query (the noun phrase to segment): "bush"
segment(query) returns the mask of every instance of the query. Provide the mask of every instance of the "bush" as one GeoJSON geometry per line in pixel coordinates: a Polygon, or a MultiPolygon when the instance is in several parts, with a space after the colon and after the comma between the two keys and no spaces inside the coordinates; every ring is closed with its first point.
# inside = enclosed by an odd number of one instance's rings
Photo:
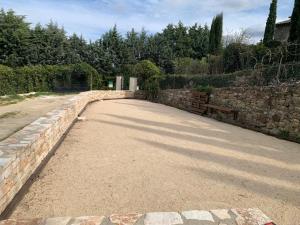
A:
{"type": "Polygon", "coordinates": [[[38,92],[75,90],[78,91],[89,90],[92,85],[92,89],[100,89],[102,82],[102,78],[94,68],[84,62],[79,64],[68,65],[40,66],[42,65],[34,66],[27,66],[14,69],[0,65],[0,80],[1,84],[0,95],[20,93],[34,92],[38,92]]]}
{"type": "Polygon", "coordinates": [[[183,75],[167,75],[161,80],[160,84],[162,89],[173,89],[190,88],[201,85],[202,86],[208,86],[218,88],[224,87],[235,86],[235,82],[238,76],[239,77],[245,76],[249,76],[251,75],[251,71],[246,70],[248,71],[241,71],[233,73],[228,74],[214,75],[195,75],[191,76],[183,75]]]}
{"type": "Polygon", "coordinates": [[[140,84],[140,88],[143,89],[146,81],[147,80],[152,77],[159,77],[160,75],[161,74],[159,69],[155,64],[148,60],[143,60],[135,65],[133,70],[133,74],[138,78],[138,83],[140,84]]]}
{"type": "Polygon", "coordinates": [[[185,57],[187,58],[177,58],[175,61],[175,73],[178,74],[208,74],[209,72],[209,68],[206,57],[201,60],[189,58],[185,57]]]}
{"type": "Polygon", "coordinates": [[[17,93],[16,92],[16,82],[14,72],[11,68],[6,66],[0,65],[0,95],[13,94],[17,93]]]}
{"type": "Polygon", "coordinates": [[[157,99],[160,88],[159,78],[155,77],[152,77],[145,81],[145,83],[144,88],[146,96],[146,100],[147,99],[152,101],[157,99]]]}
{"type": "MultiPolygon", "coordinates": [[[[225,48],[223,57],[224,63],[224,70],[226,73],[230,73],[241,70],[247,69],[251,67],[251,63],[253,55],[254,55],[253,51],[251,47],[247,45],[239,43],[234,43],[230,44],[225,48]]],[[[252,67],[254,66],[253,64],[252,67]]]]}
{"type": "Polygon", "coordinates": [[[199,85],[197,86],[195,87],[197,88],[194,88],[195,91],[204,92],[208,94],[211,94],[213,91],[213,87],[212,87],[208,85],[206,86],[199,85]]]}

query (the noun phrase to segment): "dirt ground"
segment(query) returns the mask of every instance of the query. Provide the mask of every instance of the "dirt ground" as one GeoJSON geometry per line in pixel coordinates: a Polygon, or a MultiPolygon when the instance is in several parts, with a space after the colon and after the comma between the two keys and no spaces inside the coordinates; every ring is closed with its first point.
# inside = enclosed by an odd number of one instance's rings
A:
{"type": "Polygon", "coordinates": [[[0,106],[0,141],[6,138],[15,132],[21,129],[35,120],[52,110],[63,104],[67,98],[70,98],[74,95],[68,95],[60,96],[53,95],[49,96],[43,96],[32,98],[30,98],[18,103],[0,106]]]}
{"type": "Polygon", "coordinates": [[[96,215],[109,215],[113,213],[119,213],[159,211],[174,211],[198,209],[243,208],[259,207],[279,225],[293,225],[300,224],[300,145],[223,123],[158,104],[135,100],[116,100],[92,103],[83,114],[88,120],[76,123],[55,154],[50,160],[13,212],[11,218],[96,215]]]}

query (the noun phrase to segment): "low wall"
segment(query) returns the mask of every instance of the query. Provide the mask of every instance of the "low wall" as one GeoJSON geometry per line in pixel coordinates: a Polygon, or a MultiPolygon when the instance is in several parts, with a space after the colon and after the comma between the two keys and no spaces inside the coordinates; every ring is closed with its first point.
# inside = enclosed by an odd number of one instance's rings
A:
{"type": "MultiPolygon", "coordinates": [[[[210,104],[225,106],[236,109],[240,112],[236,123],[244,127],[257,130],[265,133],[300,142],[300,83],[296,83],[293,85],[284,85],[272,87],[238,87],[215,89],[210,99],[210,104]]],[[[226,122],[227,118],[223,115],[218,115],[218,119],[225,120],[226,122]]]]}
{"type": "MultiPolygon", "coordinates": [[[[284,85],[273,87],[237,87],[219,88],[215,89],[210,97],[210,104],[214,104],[220,106],[229,107],[239,111],[238,119],[235,122],[232,115],[226,115],[221,113],[209,115],[207,115],[222,121],[233,123],[237,125],[286,139],[300,142],[300,83],[296,83],[292,85],[284,85]]],[[[191,90],[176,89],[174,90],[163,90],[159,92],[157,102],[181,109],[188,110],[190,109],[191,99],[191,90]]],[[[136,93],[135,98],[144,99],[144,95],[142,91],[136,93]]]]}
{"type": "Polygon", "coordinates": [[[15,196],[30,177],[41,164],[48,154],[51,151],[64,135],[83,109],[85,108],[88,103],[98,100],[125,98],[133,98],[133,92],[125,91],[92,91],[82,93],[66,101],[66,103],[59,108],[50,112],[45,115],[11,136],[0,143],[0,213],[2,213],[15,196]]]}

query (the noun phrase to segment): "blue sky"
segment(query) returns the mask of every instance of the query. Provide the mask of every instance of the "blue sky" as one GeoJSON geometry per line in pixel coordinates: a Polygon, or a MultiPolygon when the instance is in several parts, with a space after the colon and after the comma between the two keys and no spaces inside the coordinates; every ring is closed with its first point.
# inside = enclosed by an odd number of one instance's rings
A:
{"type": "MultiPolygon", "coordinates": [[[[254,39],[258,40],[262,35],[269,9],[270,0],[142,0],[41,0],[0,0],[0,8],[9,9],[13,9],[17,14],[26,15],[27,21],[35,25],[38,21],[42,24],[46,24],[51,20],[64,27],[68,34],[76,33],[81,34],[88,40],[94,40],[100,37],[103,33],[116,24],[120,32],[124,34],[132,28],[140,31],[143,27],[150,33],[161,31],[168,23],[176,23],[180,20],[187,25],[191,25],[195,23],[210,25],[213,16],[220,12],[224,11],[224,33],[227,34],[233,33],[242,29],[246,29],[252,34],[254,39]]],[[[278,21],[287,19],[291,15],[294,0],[278,0],[278,21]]]]}

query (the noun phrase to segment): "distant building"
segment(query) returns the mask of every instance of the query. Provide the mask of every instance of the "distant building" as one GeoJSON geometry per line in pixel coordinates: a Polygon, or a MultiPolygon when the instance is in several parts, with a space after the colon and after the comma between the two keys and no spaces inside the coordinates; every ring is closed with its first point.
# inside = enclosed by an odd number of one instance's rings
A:
{"type": "Polygon", "coordinates": [[[277,41],[286,42],[288,41],[291,25],[291,19],[288,19],[288,20],[277,23],[275,29],[274,39],[277,41]]]}

